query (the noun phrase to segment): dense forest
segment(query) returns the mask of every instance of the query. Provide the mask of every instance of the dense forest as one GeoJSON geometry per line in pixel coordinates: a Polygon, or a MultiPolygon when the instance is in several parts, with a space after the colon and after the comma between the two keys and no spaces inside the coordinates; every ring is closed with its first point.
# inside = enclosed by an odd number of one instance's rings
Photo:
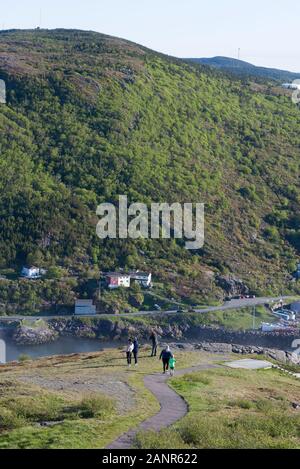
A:
{"type": "MultiPolygon", "coordinates": [[[[25,262],[47,267],[54,278],[76,274],[95,277],[100,270],[123,268],[151,269],[159,280],[169,285],[181,296],[197,291],[205,298],[213,297],[218,290],[218,277],[231,274],[241,278],[256,294],[280,292],[284,284],[286,289],[297,288],[290,280],[300,249],[299,169],[300,155],[300,111],[287,94],[269,83],[258,83],[229,77],[208,67],[191,64],[157,53],[130,42],[96,33],[72,30],[12,30],[0,32],[0,78],[6,81],[7,104],[0,104],[0,269],[13,275],[25,262]],[[200,251],[187,251],[182,240],[99,240],[96,235],[96,206],[102,202],[117,202],[119,194],[127,194],[129,202],[205,202],[205,245],[200,251]]],[[[9,291],[10,285],[2,284],[1,290],[9,291]]]]}
{"type": "Polygon", "coordinates": [[[204,58],[192,58],[186,60],[196,63],[207,65],[241,77],[247,77],[253,79],[272,80],[277,81],[281,84],[284,82],[292,82],[295,80],[300,79],[300,73],[291,72],[278,69],[257,66],[245,61],[233,58],[218,56],[220,57],[204,58]]]}

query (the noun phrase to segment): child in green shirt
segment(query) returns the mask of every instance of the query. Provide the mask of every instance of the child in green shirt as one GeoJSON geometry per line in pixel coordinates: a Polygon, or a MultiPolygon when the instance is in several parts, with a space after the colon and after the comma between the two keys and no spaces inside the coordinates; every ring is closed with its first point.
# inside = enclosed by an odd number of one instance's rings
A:
{"type": "Polygon", "coordinates": [[[169,363],[170,375],[173,376],[174,374],[176,360],[174,356],[169,359],[169,363]]]}

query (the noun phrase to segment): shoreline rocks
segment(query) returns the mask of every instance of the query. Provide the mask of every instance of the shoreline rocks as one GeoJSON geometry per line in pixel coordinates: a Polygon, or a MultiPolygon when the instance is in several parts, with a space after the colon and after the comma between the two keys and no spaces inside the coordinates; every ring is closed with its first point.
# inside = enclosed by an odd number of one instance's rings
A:
{"type": "Polygon", "coordinates": [[[55,331],[49,328],[38,328],[21,325],[16,328],[16,329],[13,333],[12,337],[15,342],[20,345],[39,345],[54,342],[60,335],[55,331]]]}
{"type": "Polygon", "coordinates": [[[236,347],[238,354],[239,347],[257,350],[262,348],[267,349],[286,351],[292,351],[292,342],[300,337],[298,330],[284,333],[276,331],[270,332],[264,332],[257,330],[231,330],[213,326],[197,325],[190,321],[188,315],[183,322],[182,316],[178,316],[178,323],[176,318],[172,318],[169,323],[165,323],[165,319],[154,317],[147,323],[136,321],[131,318],[118,318],[110,319],[101,317],[85,318],[72,317],[48,319],[31,324],[24,324],[21,320],[8,328],[15,342],[19,344],[29,345],[50,343],[60,337],[67,336],[82,338],[91,338],[103,341],[114,341],[125,340],[129,337],[137,336],[142,341],[148,341],[151,329],[154,329],[161,340],[211,344],[222,344],[224,350],[236,347]]]}
{"type": "Polygon", "coordinates": [[[211,353],[227,354],[232,353],[244,355],[263,355],[269,358],[280,362],[286,364],[293,364],[300,365],[300,356],[293,352],[254,346],[245,346],[237,344],[202,342],[203,343],[189,344],[178,344],[174,343],[169,345],[174,348],[177,348],[191,350],[199,350],[211,353]]]}
{"type": "MultiPolygon", "coordinates": [[[[263,355],[282,363],[300,365],[300,356],[291,349],[291,345],[294,335],[280,335],[276,332],[266,333],[259,331],[231,331],[213,327],[201,326],[196,328],[200,333],[195,336],[195,328],[192,335],[188,326],[169,325],[158,325],[153,327],[160,338],[161,344],[165,339],[174,349],[199,350],[211,353],[249,355],[263,355]],[[274,340],[276,344],[282,343],[282,347],[271,346],[274,340]],[[269,344],[265,346],[260,343],[264,339],[269,344]],[[227,340],[218,340],[223,337],[227,340]]],[[[125,340],[129,336],[138,336],[141,341],[149,342],[151,326],[121,319],[115,321],[103,318],[86,320],[78,318],[63,318],[48,320],[38,324],[28,325],[21,322],[10,328],[13,340],[20,345],[39,345],[53,342],[61,336],[70,336],[81,338],[94,338],[103,342],[125,340]]]]}

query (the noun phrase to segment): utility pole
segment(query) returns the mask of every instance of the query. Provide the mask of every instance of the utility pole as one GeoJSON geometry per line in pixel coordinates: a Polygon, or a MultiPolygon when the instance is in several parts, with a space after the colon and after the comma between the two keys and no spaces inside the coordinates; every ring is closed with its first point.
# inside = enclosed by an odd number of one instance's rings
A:
{"type": "Polygon", "coordinates": [[[255,322],[256,316],[255,317],[256,313],[256,308],[254,305],[253,310],[253,331],[255,328],[255,324],[256,326],[255,322]]]}

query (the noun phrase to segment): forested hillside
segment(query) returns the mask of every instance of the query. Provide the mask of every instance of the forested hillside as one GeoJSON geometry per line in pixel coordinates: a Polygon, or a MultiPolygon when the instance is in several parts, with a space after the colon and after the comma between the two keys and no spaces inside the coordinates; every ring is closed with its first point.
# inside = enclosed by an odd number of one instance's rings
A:
{"type": "Polygon", "coordinates": [[[227,57],[217,56],[219,57],[205,58],[196,58],[186,59],[192,62],[201,64],[208,65],[215,68],[220,69],[225,72],[228,72],[241,77],[248,77],[267,80],[273,80],[281,82],[281,83],[285,81],[290,82],[295,80],[300,79],[300,73],[296,73],[278,69],[256,66],[248,62],[241,60],[227,57]]]}
{"type": "Polygon", "coordinates": [[[7,104],[0,105],[0,206],[1,220],[0,243],[0,267],[17,269],[26,261],[53,268],[59,266],[69,272],[82,269],[149,268],[162,280],[173,285],[182,296],[198,290],[206,299],[218,291],[218,275],[233,274],[241,278],[257,293],[278,292],[293,270],[300,250],[299,208],[300,112],[289,96],[282,95],[276,88],[231,79],[207,68],[191,65],[148,50],[133,43],[91,32],[67,30],[6,31],[0,33],[0,78],[5,80],[7,88],[7,104]],[[96,236],[96,206],[101,202],[116,202],[119,194],[127,194],[130,202],[204,202],[206,213],[206,235],[204,249],[188,252],[181,241],[168,240],[158,241],[145,240],[101,241],[96,236]]]}

